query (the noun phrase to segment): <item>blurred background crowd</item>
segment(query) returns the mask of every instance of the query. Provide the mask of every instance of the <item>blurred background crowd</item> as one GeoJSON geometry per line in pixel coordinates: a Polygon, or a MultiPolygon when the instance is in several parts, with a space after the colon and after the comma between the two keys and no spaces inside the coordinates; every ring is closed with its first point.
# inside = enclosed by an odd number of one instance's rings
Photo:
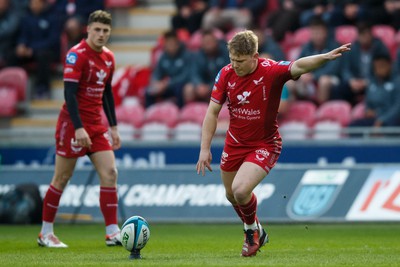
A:
{"type": "MultiPolygon", "coordinates": [[[[138,114],[145,114],[146,110],[160,103],[172,103],[179,112],[191,104],[207,105],[215,77],[219,70],[230,62],[225,43],[240,29],[251,29],[259,36],[259,56],[279,60],[295,60],[300,57],[327,52],[343,43],[352,42],[352,51],[335,61],[330,62],[323,67],[294,81],[290,81],[284,86],[279,118],[282,126],[291,127],[289,123],[294,121],[298,130],[300,122],[305,127],[315,127],[316,122],[323,121],[328,127],[364,127],[400,126],[400,0],[254,0],[250,1],[236,0],[176,0],[174,13],[167,31],[160,35],[151,52],[151,61],[145,68],[125,67],[113,81],[117,108],[124,105],[124,97],[129,95],[142,110],[138,114]],[[134,68],[135,74],[128,89],[121,81],[131,75],[134,68]]],[[[95,10],[108,8],[107,1],[101,0],[0,0],[0,72],[10,67],[23,68],[31,80],[28,100],[51,99],[51,79],[62,72],[62,65],[66,51],[85,37],[85,24],[90,13],[95,10]]],[[[122,121],[128,116],[126,110],[117,110],[122,121]]],[[[140,128],[146,118],[142,118],[134,126],[140,128]]],[[[133,66],[136,59],[132,58],[133,66]]]]}

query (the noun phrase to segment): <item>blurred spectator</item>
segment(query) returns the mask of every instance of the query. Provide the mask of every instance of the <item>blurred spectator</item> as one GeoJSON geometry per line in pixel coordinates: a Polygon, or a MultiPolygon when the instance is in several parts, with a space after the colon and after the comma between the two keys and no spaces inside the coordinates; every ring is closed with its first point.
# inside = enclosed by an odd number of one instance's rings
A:
{"type": "Polygon", "coordinates": [[[266,0],[254,0],[250,1],[236,0],[232,0],[228,1],[224,0],[210,0],[209,4],[210,8],[206,13],[203,19],[202,28],[208,29],[216,27],[226,32],[230,31],[234,28],[249,28],[253,24],[257,24],[259,20],[259,17],[264,10],[266,5],[266,0]]]}
{"type": "Polygon", "coordinates": [[[347,26],[348,24],[355,25],[359,21],[368,20],[372,25],[381,23],[382,18],[384,10],[384,0],[333,0],[335,7],[335,11],[332,17],[331,17],[333,25],[334,26],[346,24],[347,26]]]}
{"type": "Polygon", "coordinates": [[[59,17],[64,24],[69,18],[75,17],[79,17],[82,21],[86,23],[90,14],[94,11],[99,10],[104,10],[105,8],[104,0],[49,0],[54,2],[52,9],[59,17]]]}
{"type": "Polygon", "coordinates": [[[220,40],[214,35],[212,30],[203,30],[202,33],[201,48],[193,57],[191,77],[191,82],[185,86],[185,98],[186,102],[199,101],[209,102],[212,89],[214,82],[215,76],[223,67],[229,63],[229,57],[225,42],[220,40]]]}
{"type": "Polygon", "coordinates": [[[181,29],[185,29],[191,34],[200,29],[203,17],[208,7],[208,0],[175,0],[175,7],[176,5],[177,14],[172,17],[172,27],[174,30],[181,29]]]}
{"type": "Polygon", "coordinates": [[[104,0],[48,0],[53,3],[52,10],[58,17],[61,22],[63,29],[63,39],[62,50],[63,54],[67,51],[74,45],[80,42],[86,36],[85,27],[90,14],[94,11],[99,10],[104,10],[105,7],[104,0]]]}
{"type": "Polygon", "coordinates": [[[58,21],[49,11],[46,0],[30,0],[30,9],[28,14],[22,18],[20,30],[17,40],[17,44],[15,52],[14,64],[20,65],[24,65],[27,63],[35,63],[34,71],[36,72],[36,79],[34,87],[34,98],[46,98],[50,97],[50,90],[51,64],[59,59],[59,49],[60,29],[58,21]]]}
{"type": "Polygon", "coordinates": [[[391,57],[387,54],[376,54],[373,59],[373,74],[368,85],[366,90],[365,109],[365,118],[359,119],[352,122],[350,126],[354,127],[359,126],[371,126],[377,128],[384,126],[400,126],[400,78],[392,72],[392,66],[391,57]]]}
{"type": "Polygon", "coordinates": [[[274,40],[278,42],[282,42],[285,38],[286,34],[289,32],[293,32],[300,27],[300,11],[295,4],[294,0],[280,0],[279,9],[271,13],[268,19],[267,26],[269,28],[272,30],[272,36],[274,40]]]}
{"type": "Polygon", "coordinates": [[[295,0],[296,6],[301,10],[300,21],[300,27],[304,27],[308,26],[312,19],[314,17],[318,16],[322,18],[325,22],[329,23],[332,14],[334,10],[334,6],[331,1],[327,0],[295,0]]]}
{"type": "Polygon", "coordinates": [[[386,24],[392,26],[395,30],[400,30],[400,0],[385,0],[384,3],[384,9],[382,13],[380,24],[386,24]]]}
{"type": "Polygon", "coordinates": [[[19,18],[16,13],[11,7],[10,2],[12,0],[0,0],[0,68],[7,66],[9,64],[10,56],[15,46],[17,32],[19,24],[19,18]]]}
{"type": "Polygon", "coordinates": [[[372,74],[372,58],[377,54],[385,54],[390,55],[388,48],[384,44],[381,40],[373,36],[371,25],[367,22],[359,22],[357,25],[358,36],[356,41],[352,45],[352,52],[343,56],[342,81],[340,85],[332,90],[331,95],[331,99],[341,99],[346,100],[353,105],[354,105],[362,100],[365,94],[365,89],[372,74]]]}
{"type": "Polygon", "coordinates": [[[185,104],[184,100],[183,91],[184,86],[190,81],[190,73],[192,61],[192,57],[184,45],[179,39],[175,31],[168,31],[163,35],[164,41],[163,51],[152,74],[150,84],[145,93],[146,101],[146,106],[149,106],[158,101],[171,100],[181,107],[185,104]]]}
{"type": "Polygon", "coordinates": [[[272,36],[266,34],[262,29],[258,28],[254,28],[253,31],[257,36],[258,38],[258,51],[261,57],[272,59],[277,61],[286,59],[283,51],[279,44],[272,38],[272,36]]]}
{"type": "Polygon", "coordinates": [[[27,14],[29,10],[29,6],[30,0],[12,0],[14,1],[10,1],[10,2],[12,6],[13,11],[20,17],[21,17],[27,14]]]}
{"type": "Polygon", "coordinates": [[[76,16],[69,18],[65,23],[63,28],[63,32],[61,36],[62,43],[61,44],[61,55],[64,57],[68,51],[73,46],[77,44],[83,39],[86,37],[85,21],[84,23],[81,18],[77,16],[76,16]]]}
{"type": "MultiPolygon", "coordinates": [[[[300,99],[313,101],[317,104],[320,104],[328,100],[331,88],[338,85],[340,81],[340,68],[343,60],[339,57],[337,60],[329,62],[311,73],[304,74],[296,81],[290,81],[287,83],[291,91],[294,95],[296,99],[300,99]]],[[[310,30],[310,41],[303,46],[299,58],[327,52],[340,46],[332,37],[324,20],[319,17],[314,17],[309,26],[310,30]]]]}

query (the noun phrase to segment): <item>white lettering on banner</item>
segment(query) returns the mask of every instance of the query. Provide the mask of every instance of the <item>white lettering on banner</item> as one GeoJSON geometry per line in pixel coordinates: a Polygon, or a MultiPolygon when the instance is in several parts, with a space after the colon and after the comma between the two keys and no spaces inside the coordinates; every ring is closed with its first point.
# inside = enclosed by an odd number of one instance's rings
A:
{"type": "MultiPolygon", "coordinates": [[[[203,206],[229,206],[230,204],[225,197],[225,190],[223,186],[214,184],[204,185],[186,184],[188,185],[147,185],[139,184],[131,187],[127,194],[123,198],[124,205],[129,206],[183,206],[185,205],[202,207],[203,206]]],[[[261,204],[263,200],[267,199],[272,196],[275,190],[275,186],[271,184],[260,184],[254,191],[258,198],[258,203],[261,204]]]]}
{"type": "Polygon", "coordinates": [[[386,220],[400,220],[400,171],[382,168],[380,169],[375,169],[368,178],[357,197],[347,215],[345,219],[352,220],[371,220],[375,221],[386,220]]]}
{"type": "MultiPolygon", "coordinates": [[[[216,184],[187,184],[183,185],[169,184],[162,184],[158,185],[154,184],[143,184],[131,185],[123,184],[118,186],[119,197],[124,205],[129,207],[134,206],[170,206],[177,207],[187,205],[194,207],[217,206],[228,206],[232,205],[226,199],[224,185],[216,184]]],[[[99,206],[99,185],[93,185],[88,186],[80,185],[73,185],[71,184],[66,187],[60,200],[60,207],[77,207],[81,205],[91,208],[99,206]],[[83,195],[83,203],[80,202],[83,195]]],[[[271,197],[275,191],[275,185],[271,184],[261,184],[253,191],[257,196],[258,204],[271,197]]],[[[48,189],[48,185],[40,185],[39,188],[42,198],[44,197],[48,189]]],[[[0,187],[0,192],[7,191],[8,193],[12,185],[4,185],[0,187]]]]}

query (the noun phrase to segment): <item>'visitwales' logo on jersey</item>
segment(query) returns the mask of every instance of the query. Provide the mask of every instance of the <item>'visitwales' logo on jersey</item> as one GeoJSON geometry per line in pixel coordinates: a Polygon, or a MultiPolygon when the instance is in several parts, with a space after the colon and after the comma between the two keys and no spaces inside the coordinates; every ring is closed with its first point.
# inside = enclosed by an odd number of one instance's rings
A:
{"type": "Polygon", "coordinates": [[[347,179],[349,174],[348,170],[309,170],[304,175],[288,204],[287,209],[288,216],[296,220],[309,220],[321,216],[330,209],[347,179]]]}

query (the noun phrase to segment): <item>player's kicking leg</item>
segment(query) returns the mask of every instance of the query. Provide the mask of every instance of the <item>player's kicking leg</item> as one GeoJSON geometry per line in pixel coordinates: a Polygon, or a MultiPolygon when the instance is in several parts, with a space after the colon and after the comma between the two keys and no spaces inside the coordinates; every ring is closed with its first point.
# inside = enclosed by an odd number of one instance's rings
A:
{"type": "Polygon", "coordinates": [[[242,256],[247,257],[256,255],[262,245],[263,246],[268,238],[265,231],[261,226],[258,221],[256,213],[257,207],[257,198],[252,192],[255,187],[259,184],[266,175],[266,171],[256,164],[249,162],[244,162],[239,169],[232,184],[232,192],[243,216],[244,226],[244,243],[242,249],[242,256]]]}
{"type": "Polygon", "coordinates": [[[102,212],[105,222],[106,228],[106,233],[105,242],[107,246],[121,246],[122,244],[120,234],[120,229],[118,225],[117,218],[118,201],[117,186],[117,170],[115,164],[115,159],[113,151],[108,150],[94,153],[90,157],[92,162],[96,168],[100,178],[100,208],[102,212]]]}

